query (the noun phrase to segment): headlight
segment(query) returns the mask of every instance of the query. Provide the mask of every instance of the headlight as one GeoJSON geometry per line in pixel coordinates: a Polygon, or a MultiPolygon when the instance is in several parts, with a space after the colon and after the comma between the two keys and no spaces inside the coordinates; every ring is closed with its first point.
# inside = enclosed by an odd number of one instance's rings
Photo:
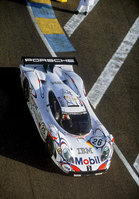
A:
{"type": "Polygon", "coordinates": [[[63,156],[66,161],[71,162],[73,163],[74,159],[73,161],[73,157],[72,157],[68,148],[63,148],[65,149],[62,149],[63,156]]]}
{"type": "Polygon", "coordinates": [[[101,161],[105,161],[109,156],[110,150],[108,146],[104,146],[102,155],[101,156],[101,161]]]}

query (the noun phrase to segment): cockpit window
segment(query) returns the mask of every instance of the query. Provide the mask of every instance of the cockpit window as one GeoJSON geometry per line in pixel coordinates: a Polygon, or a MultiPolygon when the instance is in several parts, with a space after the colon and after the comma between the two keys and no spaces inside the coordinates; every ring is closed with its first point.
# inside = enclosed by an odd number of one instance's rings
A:
{"type": "Polygon", "coordinates": [[[50,92],[49,95],[49,102],[52,113],[54,117],[57,122],[63,129],[69,133],[80,136],[89,133],[91,129],[91,120],[89,115],[88,112],[78,113],[63,113],[60,106],[58,101],[53,92],[50,92]]]}
{"type": "Polygon", "coordinates": [[[49,95],[49,102],[52,113],[54,117],[58,123],[60,122],[61,114],[61,109],[59,104],[54,94],[52,93],[54,92],[50,92],[49,95]]]}
{"type": "Polygon", "coordinates": [[[63,115],[62,116],[61,124],[64,129],[68,132],[75,135],[84,135],[90,132],[91,128],[91,122],[90,117],[88,113],[85,113],[81,114],[73,114],[67,115],[69,114],[63,115]]]}

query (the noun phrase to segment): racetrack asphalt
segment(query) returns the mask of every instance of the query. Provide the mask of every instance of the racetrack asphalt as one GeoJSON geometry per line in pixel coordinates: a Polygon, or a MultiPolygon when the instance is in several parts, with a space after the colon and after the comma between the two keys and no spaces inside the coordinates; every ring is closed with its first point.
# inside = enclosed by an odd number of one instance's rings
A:
{"type": "MultiPolygon", "coordinates": [[[[33,24],[28,11],[23,0],[1,0],[0,3],[0,96],[0,119],[1,123],[0,128],[0,199],[42,199],[46,198],[57,199],[69,199],[73,198],[78,199],[100,199],[104,198],[111,199],[135,199],[139,198],[139,194],[138,187],[133,179],[119,158],[115,152],[114,154],[111,166],[108,172],[101,176],[93,176],[76,178],[63,175],[59,170],[49,159],[45,151],[45,148],[23,99],[22,91],[20,86],[19,65],[21,62],[21,56],[50,56],[49,52],[44,45],[33,24]]],[[[83,78],[87,92],[89,91],[107,63],[120,44],[139,14],[139,6],[137,0],[100,0],[92,12],[86,18],[70,38],[70,40],[76,51],[72,53],[57,53],[57,56],[75,56],[79,62],[79,66],[74,70],[83,78]]],[[[125,62],[112,83],[95,111],[98,117],[107,129],[114,135],[116,143],[132,167],[139,151],[139,137],[138,133],[139,121],[139,106],[138,102],[139,96],[139,70],[138,66],[139,60],[138,56],[139,46],[137,42],[128,56],[125,62]]],[[[63,27],[73,14],[77,7],[79,2],[78,0],[68,0],[68,4],[61,4],[52,0],[52,4],[57,18],[63,27]]]]}

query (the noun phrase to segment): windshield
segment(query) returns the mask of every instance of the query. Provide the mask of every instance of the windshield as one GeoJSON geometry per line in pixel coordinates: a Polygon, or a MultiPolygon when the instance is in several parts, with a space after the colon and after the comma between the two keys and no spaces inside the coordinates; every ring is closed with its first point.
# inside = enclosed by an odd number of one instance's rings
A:
{"type": "Polygon", "coordinates": [[[84,111],[85,108],[83,109],[80,108],[82,107],[79,107],[81,111],[82,110],[85,112],[79,112],[75,112],[75,109],[78,111],[78,107],[74,106],[66,107],[65,111],[71,111],[72,108],[73,112],[65,112],[61,110],[59,103],[56,98],[54,94],[50,90],[49,97],[50,108],[55,119],[60,126],[66,131],[72,134],[77,135],[79,136],[84,135],[90,132],[91,128],[91,120],[89,115],[88,112],[84,111]]]}
{"type": "Polygon", "coordinates": [[[61,124],[64,129],[68,132],[75,135],[84,135],[90,132],[91,128],[91,121],[88,113],[83,113],[85,114],[65,114],[67,115],[63,114],[62,117],[62,119],[61,124]]]}

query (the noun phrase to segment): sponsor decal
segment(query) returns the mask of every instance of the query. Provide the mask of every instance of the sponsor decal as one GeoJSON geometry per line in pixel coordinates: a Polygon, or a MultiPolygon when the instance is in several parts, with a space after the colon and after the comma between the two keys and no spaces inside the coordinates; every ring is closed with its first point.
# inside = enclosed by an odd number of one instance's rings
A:
{"type": "Polygon", "coordinates": [[[75,60],[73,59],[66,59],[54,58],[56,59],[48,58],[25,58],[25,62],[27,63],[28,62],[41,63],[41,62],[50,63],[75,63],[75,60]]]}
{"type": "MultiPolygon", "coordinates": [[[[33,110],[33,113],[35,117],[38,124],[42,121],[42,118],[40,112],[38,112],[35,108],[31,109],[33,110]]],[[[32,108],[32,107],[31,106],[31,108],[32,108]]]]}
{"type": "Polygon", "coordinates": [[[54,84],[62,84],[62,82],[60,81],[54,81],[50,83],[54,84]]]}
{"type": "Polygon", "coordinates": [[[38,108],[33,98],[31,96],[31,109],[35,112],[38,108]]]}
{"type": "Polygon", "coordinates": [[[63,97],[65,101],[67,104],[67,106],[79,106],[79,102],[80,104],[79,100],[75,97],[74,97],[70,91],[66,91],[64,94],[64,97],[63,97]]]}
{"type": "Polygon", "coordinates": [[[35,98],[37,98],[37,94],[32,84],[30,82],[31,86],[30,91],[30,95],[31,95],[35,98]]]}
{"type": "Polygon", "coordinates": [[[93,154],[93,148],[77,148],[78,154],[93,154]]]}
{"type": "Polygon", "coordinates": [[[99,164],[100,162],[99,157],[97,156],[92,157],[94,158],[91,157],[84,159],[81,157],[77,158],[79,157],[75,157],[75,164],[78,165],[88,165],[99,164]]]}
{"type": "Polygon", "coordinates": [[[44,138],[46,138],[47,132],[46,127],[43,121],[40,125],[40,132],[44,138]]]}
{"type": "Polygon", "coordinates": [[[43,121],[40,125],[40,131],[43,132],[47,129],[46,128],[44,123],[43,121]]]}
{"type": "MultiPolygon", "coordinates": [[[[33,98],[32,96],[31,98],[31,102],[30,100],[31,104],[30,102],[30,108],[33,112],[33,114],[35,117],[38,124],[42,122],[42,119],[41,114],[38,109],[38,107],[36,103],[33,98]]],[[[39,126],[39,128],[40,128],[40,127],[39,126]]]]}

